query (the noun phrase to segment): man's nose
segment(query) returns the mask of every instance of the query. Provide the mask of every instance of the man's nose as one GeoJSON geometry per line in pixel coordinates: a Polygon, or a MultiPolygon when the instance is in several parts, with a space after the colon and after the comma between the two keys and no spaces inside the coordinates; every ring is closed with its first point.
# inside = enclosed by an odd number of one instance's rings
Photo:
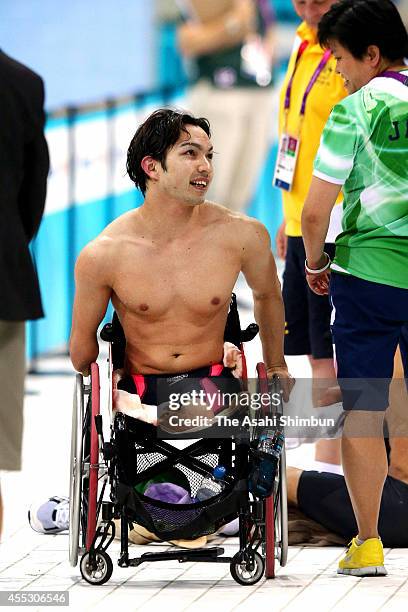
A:
{"type": "Polygon", "coordinates": [[[212,162],[206,157],[204,157],[200,159],[199,164],[199,171],[201,172],[205,172],[210,173],[212,170],[212,162]]]}

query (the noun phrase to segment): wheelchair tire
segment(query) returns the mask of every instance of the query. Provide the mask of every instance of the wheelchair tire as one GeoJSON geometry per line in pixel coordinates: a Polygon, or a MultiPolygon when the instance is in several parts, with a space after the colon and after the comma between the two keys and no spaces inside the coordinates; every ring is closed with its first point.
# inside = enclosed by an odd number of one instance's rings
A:
{"type": "Polygon", "coordinates": [[[233,558],[230,565],[230,572],[235,581],[241,585],[245,586],[254,585],[264,576],[265,564],[263,557],[256,551],[252,556],[250,568],[249,566],[248,568],[249,562],[241,561],[241,553],[237,553],[233,558]]]}
{"type": "Polygon", "coordinates": [[[90,434],[90,456],[89,479],[88,502],[88,512],[86,528],[86,550],[89,550],[95,537],[96,527],[97,502],[98,492],[99,460],[99,440],[95,424],[95,416],[99,415],[100,411],[100,388],[99,369],[97,363],[91,363],[91,395],[90,399],[91,403],[90,434]]]}
{"type": "Polygon", "coordinates": [[[275,577],[275,530],[276,522],[274,502],[274,496],[272,495],[264,501],[265,523],[265,576],[267,579],[275,577]]]}
{"type": "Polygon", "coordinates": [[[283,448],[280,459],[279,468],[279,499],[278,510],[276,518],[275,535],[278,534],[276,545],[278,550],[278,554],[277,557],[281,566],[283,567],[287,564],[288,550],[288,514],[287,491],[286,468],[286,453],[285,448],[283,448]]]}
{"type": "Polygon", "coordinates": [[[75,382],[72,421],[71,444],[70,472],[69,515],[69,559],[71,566],[76,567],[78,560],[80,529],[82,486],[82,466],[83,444],[84,397],[84,391],[83,378],[81,374],[77,374],[75,382]]]}
{"type": "Polygon", "coordinates": [[[92,585],[101,585],[107,582],[113,574],[113,564],[109,555],[104,550],[95,550],[95,559],[96,565],[93,569],[90,564],[89,558],[90,556],[88,551],[82,557],[80,563],[80,568],[81,574],[85,581],[92,585]]]}

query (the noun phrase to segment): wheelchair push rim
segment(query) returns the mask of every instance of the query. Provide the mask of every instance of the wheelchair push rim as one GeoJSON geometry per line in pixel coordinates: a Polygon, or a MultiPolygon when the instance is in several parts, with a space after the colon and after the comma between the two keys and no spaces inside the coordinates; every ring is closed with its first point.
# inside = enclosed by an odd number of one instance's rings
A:
{"type": "Polygon", "coordinates": [[[85,387],[82,374],[77,374],[75,386],[72,425],[70,478],[70,516],[69,539],[69,559],[72,566],[77,566],[79,553],[89,550],[93,542],[96,531],[98,483],[99,475],[99,441],[95,425],[95,416],[99,414],[100,409],[99,368],[94,362],[91,366],[91,386],[85,387]],[[85,399],[87,395],[87,405],[85,410],[85,399]]]}

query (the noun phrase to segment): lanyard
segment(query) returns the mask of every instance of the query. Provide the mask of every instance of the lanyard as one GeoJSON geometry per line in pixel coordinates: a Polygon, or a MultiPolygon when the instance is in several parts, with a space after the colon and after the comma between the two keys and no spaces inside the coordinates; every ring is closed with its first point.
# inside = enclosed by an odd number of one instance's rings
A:
{"type": "Polygon", "coordinates": [[[400,82],[407,86],[408,86],[408,76],[396,71],[384,71],[377,76],[379,77],[392,78],[399,81],[400,82]]]}
{"type": "Polygon", "coordinates": [[[285,102],[284,107],[285,111],[288,111],[290,106],[290,101],[292,85],[298,62],[305,50],[309,43],[306,39],[300,45],[298,50],[296,59],[294,69],[290,78],[288,84],[285,96],[285,102]]]}
{"type": "MultiPolygon", "coordinates": [[[[319,64],[313,74],[303,96],[300,113],[302,117],[304,117],[307,98],[314,84],[326,65],[331,55],[331,50],[326,50],[319,64]]],[[[304,40],[301,44],[298,51],[293,72],[288,83],[287,89],[286,91],[284,108],[287,114],[288,110],[289,112],[292,86],[294,77],[299,60],[308,45],[308,41],[304,40]]]]}

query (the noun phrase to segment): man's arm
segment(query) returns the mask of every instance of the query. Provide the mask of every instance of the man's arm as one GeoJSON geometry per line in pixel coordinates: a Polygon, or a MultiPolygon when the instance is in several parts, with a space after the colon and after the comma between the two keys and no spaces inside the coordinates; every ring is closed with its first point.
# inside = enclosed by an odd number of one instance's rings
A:
{"type": "Polygon", "coordinates": [[[105,314],[111,294],[111,282],[109,278],[109,266],[105,265],[109,257],[106,252],[106,241],[90,243],[79,255],[75,268],[76,291],[73,310],[73,317],[70,344],[70,356],[75,369],[85,375],[89,375],[89,365],[98,358],[99,348],[97,340],[97,329],[105,314]]]}
{"type": "Polygon", "coordinates": [[[178,34],[178,42],[181,53],[186,57],[192,57],[217,51],[218,50],[232,47],[242,42],[247,34],[254,29],[255,13],[255,8],[253,0],[235,0],[235,7],[222,16],[207,23],[198,23],[191,21],[186,22],[179,27],[178,34]]]}
{"type": "Polygon", "coordinates": [[[252,219],[247,221],[246,242],[243,251],[242,271],[253,294],[255,319],[259,326],[264,359],[269,377],[276,373],[281,377],[286,401],[288,400],[292,382],[290,378],[284,356],[283,345],[285,322],[284,309],[280,286],[274,258],[271,249],[269,234],[264,226],[257,221],[252,219]]]}
{"type": "MultiPolygon", "coordinates": [[[[323,253],[324,249],[324,245],[330,221],[330,215],[342,186],[339,184],[330,183],[313,175],[310,187],[304,206],[302,214],[302,234],[305,247],[307,263],[308,267],[312,269],[322,269],[327,263],[327,258],[323,253]]],[[[323,295],[328,293],[329,277],[329,269],[319,274],[307,274],[306,278],[311,289],[318,294],[323,295]]]]}

